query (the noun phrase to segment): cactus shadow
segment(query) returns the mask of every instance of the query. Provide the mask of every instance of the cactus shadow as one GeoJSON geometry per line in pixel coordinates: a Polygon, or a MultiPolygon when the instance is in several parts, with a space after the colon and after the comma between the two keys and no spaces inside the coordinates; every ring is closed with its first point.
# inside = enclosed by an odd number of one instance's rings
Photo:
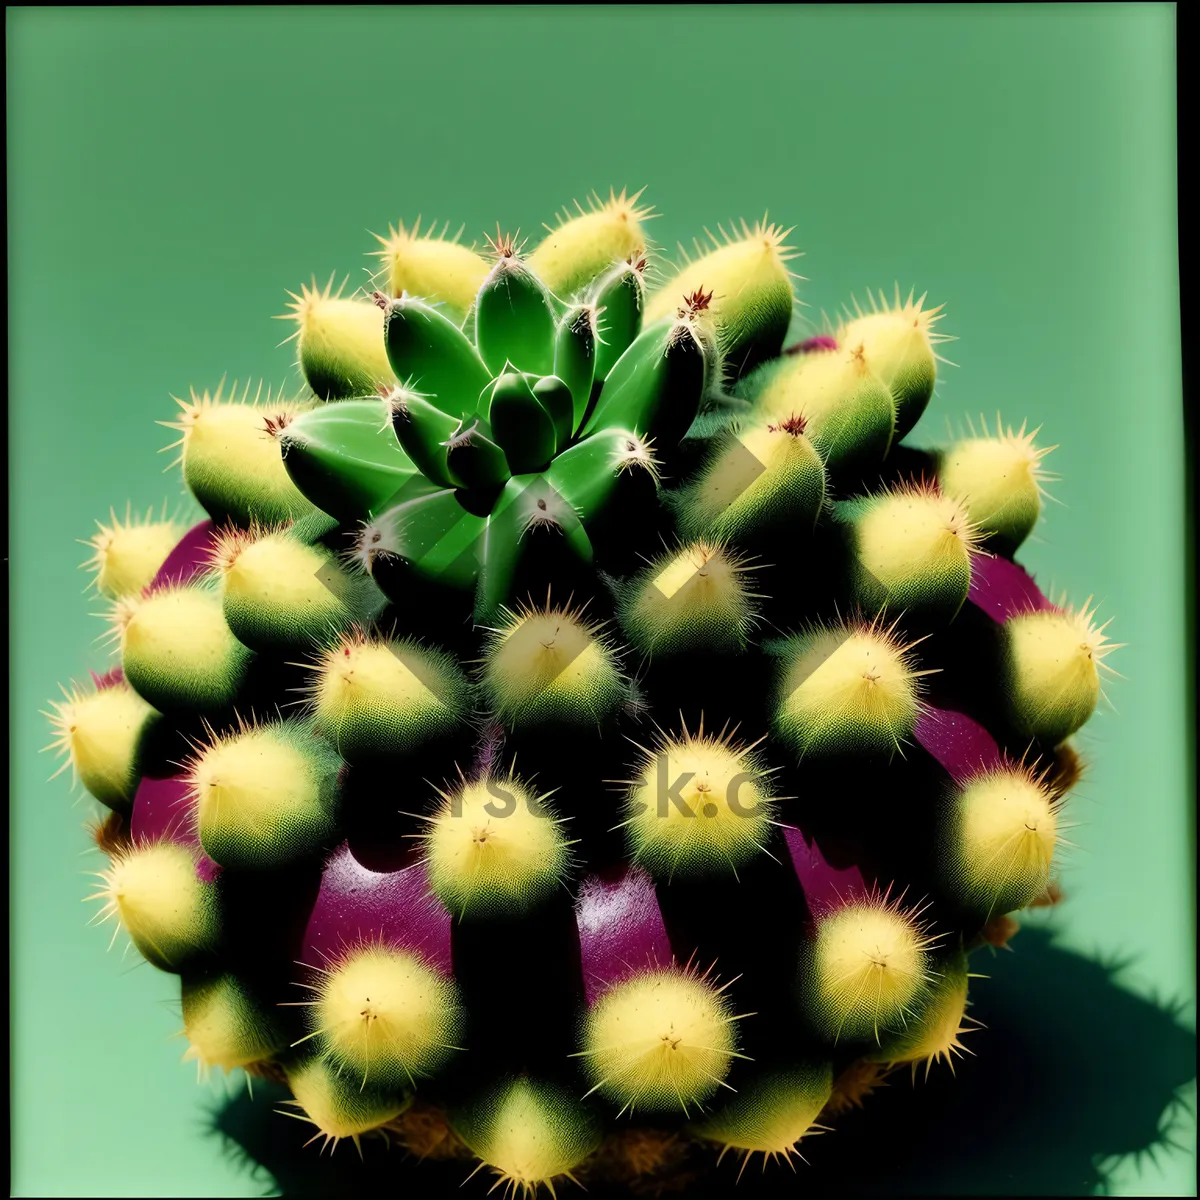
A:
{"type": "MultiPolygon", "coordinates": [[[[796,1176],[785,1167],[751,1164],[737,1184],[738,1164],[729,1157],[704,1185],[688,1184],[684,1196],[770,1198],[806,1194],[881,1195],[1088,1195],[1104,1189],[1113,1162],[1127,1155],[1156,1157],[1196,1120],[1180,1093],[1196,1076],[1196,1035],[1182,1024],[1178,1007],[1143,999],[1114,982],[1121,964],[1104,964],[1055,945],[1048,930],[1025,927],[1014,941],[1015,954],[973,956],[972,969],[988,976],[974,987],[971,1013],[989,1027],[968,1040],[975,1054],[958,1063],[955,1077],[941,1064],[923,1081],[898,1072],[858,1110],[841,1117],[834,1132],[806,1140],[796,1176]]],[[[364,1142],[362,1160],[346,1145],[332,1156],[301,1147],[313,1130],[273,1112],[284,1092],[256,1085],[254,1100],[243,1094],[213,1112],[210,1131],[273,1195],[306,1196],[365,1194],[382,1189],[427,1197],[483,1197],[493,1181],[484,1171],[463,1188],[470,1167],[460,1162],[419,1162],[402,1151],[364,1142]]],[[[581,1196],[611,1200],[631,1194],[592,1185],[581,1196]]]]}

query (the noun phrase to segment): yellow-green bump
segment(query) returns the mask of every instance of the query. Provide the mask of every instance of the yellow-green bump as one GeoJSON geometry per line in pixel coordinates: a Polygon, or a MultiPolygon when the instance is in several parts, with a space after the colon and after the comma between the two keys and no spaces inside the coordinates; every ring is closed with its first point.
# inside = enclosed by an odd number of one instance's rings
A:
{"type": "Polygon", "coordinates": [[[754,398],[759,418],[775,422],[802,420],[805,432],[832,475],[875,466],[885,458],[893,441],[895,414],[889,389],[873,370],[863,354],[841,347],[784,357],[767,364],[745,382],[746,393],[754,398]]]}
{"type": "Polygon", "coordinates": [[[503,1080],[471,1102],[450,1113],[450,1124],[471,1151],[497,1176],[506,1196],[533,1197],[542,1185],[550,1189],[560,1179],[573,1180],[572,1172],[601,1144],[601,1128],[588,1106],[564,1086],[533,1077],[520,1077],[503,1080]]]}
{"type": "Polygon", "coordinates": [[[897,904],[876,896],[850,902],[818,917],[814,942],[809,945],[801,982],[801,1000],[815,1029],[829,1044],[862,1043],[888,1050],[893,1039],[905,1031],[908,1021],[919,1015],[935,979],[930,953],[935,941],[911,914],[897,904]]]}
{"type": "Polygon", "coordinates": [[[853,602],[864,611],[877,612],[885,609],[892,614],[919,612],[953,618],[967,598],[978,536],[962,503],[929,486],[907,485],[842,503],[838,517],[850,526],[854,557],[850,583],[853,602]]]}
{"type": "Polygon", "coordinates": [[[607,202],[595,195],[590,199],[588,210],[577,204],[577,214],[565,212],[556,227],[550,230],[528,257],[529,265],[552,292],[565,300],[585,289],[616,263],[646,253],[646,239],[642,224],[653,215],[651,206],[638,206],[641,190],[630,196],[624,188],[618,195],[611,190],[607,202]]]}
{"type": "Polygon", "coordinates": [[[345,631],[355,622],[366,621],[384,605],[384,598],[368,576],[345,570],[331,551],[303,536],[298,527],[224,531],[213,548],[212,563],[220,583],[225,618],[235,637],[254,650],[267,653],[303,648],[345,631]]]}
{"type": "Polygon", "coordinates": [[[777,802],[771,792],[767,773],[756,760],[752,747],[739,746],[729,738],[706,735],[702,726],[698,732],[665,735],[654,749],[645,751],[628,786],[623,806],[623,828],[631,857],[659,880],[679,876],[736,873],[738,868],[764,852],[777,802]]]}
{"type": "Polygon", "coordinates": [[[1101,695],[1100,670],[1107,669],[1104,658],[1116,648],[1103,634],[1108,623],[1098,626],[1093,622],[1094,610],[1087,605],[1077,611],[1050,609],[1017,614],[1009,618],[1002,628],[1004,651],[1003,676],[1000,682],[1010,719],[1019,732],[1044,743],[1058,744],[1082,727],[1091,716],[1101,695]]]}
{"type": "Polygon", "coordinates": [[[287,1049],[287,1038],[275,1007],[263,1001],[254,988],[230,972],[212,975],[183,976],[181,987],[184,1034],[188,1042],[183,1061],[196,1061],[201,1076],[213,1068],[227,1072],[267,1061],[287,1049]]]}
{"type": "Polygon", "coordinates": [[[920,712],[919,680],[926,672],[917,669],[910,647],[897,640],[893,631],[875,622],[818,627],[795,635],[774,647],[781,665],[773,722],[775,734],[798,758],[845,753],[891,754],[911,735],[920,712]]]}
{"type": "Polygon", "coordinates": [[[954,1073],[954,1059],[971,1053],[960,1039],[979,1025],[967,1015],[969,974],[968,957],[960,950],[955,953],[938,959],[937,972],[921,1010],[891,1042],[886,1054],[868,1053],[867,1057],[890,1065],[910,1064],[914,1080],[919,1067],[924,1064],[926,1079],[936,1061],[944,1061],[954,1073]]]}
{"type": "Polygon", "coordinates": [[[173,521],[131,518],[128,514],[122,521],[112,511],[109,524],[97,521],[97,533],[86,542],[93,552],[83,566],[92,574],[92,584],[100,594],[111,599],[139,593],[149,584],[184,532],[183,528],[173,521]]]}
{"type": "Polygon", "coordinates": [[[448,224],[440,234],[434,233],[435,225],[429,225],[427,234],[421,235],[421,222],[419,217],[410,229],[402,222],[390,228],[387,236],[375,235],[382,248],[374,253],[381,261],[382,284],[391,298],[405,294],[443,305],[460,321],[465,316],[490,269],[488,261],[476,251],[447,236],[448,224]]]}
{"type": "Polygon", "coordinates": [[[48,749],[54,748],[65,760],[59,770],[71,769],[78,780],[91,795],[109,808],[125,811],[131,803],[141,777],[140,764],[144,740],[160,716],[125,680],[100,688],[63,688],[64,700],[51,702],[51,711],[46,714],[55,736],[48,749]]]}
{"type": "Polygon", "coordinates": [[[413,952],[385,945],[363,945],[347,952],[319,976],[314,1003],[308,1008],[312,1037],[305,1042],[319,1048],[336,1068],[364,1087],[403,1088],[440,1070],[457,1048],[465,1019],[454,981],[438,973],[413,952]]]}
{"type": "Polygon", "coordinates": [[[683,491],[678,506],[681,528],[685,536],[738,541],[774,533],[787,534],[815,524],[825,498],[825,469],[819,454],[805,434],[801,417],[780,421],[759,419],[737,433],[724,438],[693,484],[683,491]]]}
{"type": "Polygon", "coordinates": [[[943,818],[938,867],[941,889],[962,908],[977,915],[981,921],[1025,907],[1049,885],[1053,856],[1058,840],[1058,800],[1045,778],[1022,766],[1004,765],[979,772],[956,787],[943,818]]]}
{"type": "Polygon", "coordinates": [[[757,618],[757,594],[750,589],[751,571],[744,558],[722,541],[701,539],[659,556],[629,583],[618,588],[617,616],[630,644],[646,655],[682,653],[695,650],[738,651],[746,647],[757,618]]]}
{"type": "Polygon", "coordinates": [[[937,479],[941,490],[961,503],[984,544],[1004,553],[1013,553],[1032,532],[1042,512],[1043,484],[1054,478],[1042,468],[1042,459],[1056,447],[1039,447],[1034,443],[1037,431],[1027,432],[1024,424],[1016,432],[1010,427],[1004,430],[997,421],[996,433],[990,437],[985,425],[982,436],[963,438],[940,450],[937,455],[937,479]]]}
{"type": "Polygon", "coordinates": [[[936,382],[937,344],[953,339],[934,328],[942,318],[942,306],[924,308],[924,295],[914,301],[914,291],[903,302],[897,285],[893,302],[889,303],[881,291],[877,297],[868,293],[871,311],[865,313],[855,302],[855,314],[841,325],[836,334],[838,345],[862,355],[890,391],[896,414],[896,438],[902,438],[913,428],[929,402],[936,382]]]}
{"type": "Polygon", "coordinates": [[[89,899],[103,901],[99,916],[101,920],[114,919],[148,961],[165,971],[178,972],[197,958],[215,949],[220,932],[218,897],[214,884],[197,877],[198,855],[194,848],[169,840],[126,847],[115,853],[108,868],[99,874],[100,888],[89,899]]]}
{"type": "Polygon", "coordinates": [[[452,656],[409,639],[389,637],[353,629],[316,654],[308,701],[315,728],[337,747],[341,756],[351,762],[411,753],[432,740],[460,728],[470,715],[470,684],[452,656]]]}
{"type": "Polygon", "coordinates": [[[220,593],[201,582],[171,585],[142,597],[120,600],[114,613],[114,627],[120,639],[122,668],[126,679],[142,697],[160,711],[215,711],[232,704],[245,680],[254,654],[233,635],[225,618],[220,593]]]}
{"type": "Polygon", "coordinates": [[[323,290],[314,283],[302,286],[300,294],[289,292],[291,303],[279,319],[294,321],[298,327],[288,340],[296,339],[298,365],[313,392],[323,401],[375,394],[380,387],[391,387],[397,382],[384,347],[384,313],[369,296],[342,296],[345,283],[335,293],[332,276],[323,290]]]}
{"type": "Polygon", "coordinates": [[[439,792],[440,802],[423,837],[430,888],[454,917],[521,916],[561,887],[571,863],[569,842],[564,836],[561,822],[545,799],[511,773],[508,777],[488,776],[439,792]]]}
{"type": "Polygon", "coordinates": [[[286,1066],[285,1075],[293,1096],[291,1103],[317,1131],[309,1141],[322,1140],[322,1148],[335,1149],[340,1141],[347,1138],[357,1145],[362,1135],[378,1129],[402,1114],[411,1104],[411,1093],[405,1090],[383,1089],[363,1085],[360,1080],[339,1070],[326,1058],[306,1056],[286,1066]]]}
{"type": "Polygon", "coordinates": [[[251,400],[249,383],[237,399],[235,383],[227,401],[221,387],[214,393],[192,391],[189,400],[177,400],[182,410],[177,421],[163,423],[180,433],[180,438],[166,449],[177,448],[186,486],[214,520],[246,525],[255,521],[271,523],[292,520],[315,511],[313,505],[299,492],[286,470],[277,436],[310,403],[265,393],[261,383],[251,400]]]}
{"type": "Polygon", "coordinates": [[[525,607],[505,612],[504,623],[489,632],[480,682],[483,697],[497,718],[507,726],[520,728],[547,724],[595,725],[611,717],[628,697],[628,685],[613,650],[597,623],[587,620],[580,610],[548,604],[542,607],[525,607]]]}
{"type": "Polygon", "coordinates": [[[722,1146],[722,1156],[728,1152],[742,1153],[742,1171],[754,1155],[761,1155],[765,1161],[786,1160],[800,1156],[796,1146],[814,1127],[816,1120],[832,1094],[833,1074],[830,1062],[821,1062],[780,1067],[766,1066],[756,1071],[710,1115],[690,1123],[689,1128],[699,1136],[722,1146]]]}
{"type": "Polygon", "coordinates": [[[624,1112],[688,1110],[708,1100],[722,1085],[737,1050],[734,1013],[725,992],[703,976],[672,968],[649,970],[619,982],[603,993],[588,1013],[580,1053],[593,1090],[624,1112]]]}
{"type": "Polygon", "coordinates": [[[199,750],[189,764],[188,778],[195,802],[199,834],[206,853],[222,866],[239,870],[267,870],[293,862],[317,851],[335,835],[339,804],[338,785],[341,761],[336,752],[303,721],[289,720],[244,727],[234,733],[216,738],[199,750]]]}
{"type": "Polygon", "coordinates": [[[726,372],[735,377],[760,362],[779,354],[791,318],[795,297],[792,283],[793,275],[786,263],[796,254],[785,242],[790,231],[764,221],[752,227],[743,222],[733,236],[721,231],[723,240],[711,236],[712,249],[696,246],[701,256],[687,263],[648,297],[644,321],[645,328],[674,315],[685,298],[700,292],[711,293],[709,313],[715,325],[719,350],[726,372]]]}

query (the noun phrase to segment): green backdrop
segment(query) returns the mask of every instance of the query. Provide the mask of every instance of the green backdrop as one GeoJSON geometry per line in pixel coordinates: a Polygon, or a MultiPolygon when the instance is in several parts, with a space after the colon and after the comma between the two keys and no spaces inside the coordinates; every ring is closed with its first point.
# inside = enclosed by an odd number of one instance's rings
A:
{"type": "Polygon", "coordinates": [[[17,1195],[254,1195],[275,1187],[331,1189],[325,1167],[288,1168],[267,1102],[239,1100],[220,1118],[268,1169],[254,1169],[211,1129],[222,1091],[198,1089],[181,1056],[173,980],[106,949],[108,934],[86,926],[87,812],[50,773],[42,708],[59,684],[108,662],[77,565],[95,516],[179,499],[179,478],[162,474],[173,394],[231,377],[290,378],[280,313],[285,289],[335,270],[361,283],[372,232],[422,213],[480,233],[496,224],[533,233],[563,204],[593,188],[640,186],[665,215],[650,228],[665,247],[728,218],[770,216],[796,227],[802,297],[814,319],[869,286],[915,285],[947,305],[952,360],[915,441],[981,413],[1037,423],[1062,481],[1025,564],[1077,602],[1094,594],[1120,643],[1110,701],[1079,739],[1091,767],[1073,803],[1077,847],[1061,871],[1069,902],[1031,922],[977,988],[977,1058],[912,1093],[903,1079],[861,1126],[893,1129],[892,1149],[849,1127],[809,1150],[816,1178],[852,1191],[1087,1192],[1194,1194],[1194,1120],[1170,1103],[1195,1079],[1183,475],[1176,248],[1174,6],[248,9],[8,9],[13,804],[11,822],[13,1189],[17,1195]]]}

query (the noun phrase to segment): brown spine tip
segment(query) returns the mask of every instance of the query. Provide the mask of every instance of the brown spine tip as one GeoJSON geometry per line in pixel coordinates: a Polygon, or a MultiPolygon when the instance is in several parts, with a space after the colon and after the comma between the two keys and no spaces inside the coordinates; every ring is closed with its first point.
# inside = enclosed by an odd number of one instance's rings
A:
{"type": "Polygon", "coordinates": [[[701,286],[689,295],[685,295],[683,304],[677,312],[677,316],[681,319],[692,318],[709,309],[713,296],[713,290],[705,291],[701,286]]]}
{"type": "Polygon", "coordinates": [[[794,413],[785,420],[776,424],[767,424],[768,432],[784,432],[794,437],[798,437],[805,433],[806,421],[802,415],[794,413]]]}

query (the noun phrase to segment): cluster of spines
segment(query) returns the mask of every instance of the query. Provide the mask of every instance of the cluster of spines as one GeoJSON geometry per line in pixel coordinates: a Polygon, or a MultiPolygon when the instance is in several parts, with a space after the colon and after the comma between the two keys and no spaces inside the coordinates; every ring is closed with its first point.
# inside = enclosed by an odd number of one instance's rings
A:
{"type": "Polygon", "coordinates": [[[781,353],[796,302],[786,230],[764,221],[714,238],[647,291],[646,209],[624,191],[564,217],[531,253],[500,229],[483,254],[416,222],[381,237],[374,296],[314,285],[291,295],[297,358],[312,397],[193,392],[175,426],[185,482],[213,523],[180,541],[175,522],[111,522],[92,539],[94,586],[112,601],[122,669],[55,706],[58,747],[123,829],[97,897],[151,962],[181,974],[190,1058],[224,1068],[277,1060],[319,1137],[352,1138],[399,1119],[426,1076],[445,1075],[458,1136],[515,1191],[569,1176],[596,1147],[603,1099],[618,1113],[677,1108],[692,1132],[746,1156],[788,1157],[831,1099],[838,1056],[928,1064],[961,1051],[967,979],[962,948],[990,920],[1046,895],[1062,797],[1046,757],[1091,716],[1109,644],[1086,606],[1074,614],[986,564],[1017,549],[1038,520],[1047,477],[1032,433],[986,428],[929,455],[898,446],[931,399],[942,309],[879,294],[824,334],[781,353]],[[583,1081],[511,1058],[486,1092],[454,1091],[459,1039],[478,1052],[445,951],[450,923],[472,931],[541,920],[594,865],[626,861],[661,891],[783,867],[808,913],[795,968],[794,1018],[809,1057],[743,1055],[726,986],[659,957],[599,990],[579,1028],[583,1081]],[[298,1032],[265,998],[275,993],[233,950],[237,911],[264,871],[324,869],[320,896],[335,895],[361,817],[383,805],[419,820],[414,856],[396,852],[378,877],[423,900],[403,933],[367,904],[360,941],[328,958],[315,914],[304,934],[313,994],[309,1032],[298,1032]],[[836,839],[868,819],[823,789],[860,759],[870,788],[884,769],[900,781],[896,804],[928,798],[921,821],[891,812],[883,827],[921,843],[908,864],[857,858],[861,886],[839,891],[840,868],[802,866],[791,824],[809,814],[836,839]],[[949,701],[980,715],[999,741],[990,755],[930,734],[949,701]],[[456,781],[397,792],[396,763],[442,763],[458,760],[456,781]],[[134,796],[179,768],[175,821],[134,796]],[[758,739],[704,732],[706,709],[742,718],[758,739]],[[644,719],[665,703],[686,708],[645,747],[644,719]],[[547,589],[582,584],[608,621],[547,589]],[[590,786],[616,764],[633,773],[612,792],[590,786]],[[286,714],[258,720],[245,714],[288,704],[286,714]],[[477,636],[483,658],[458,665],[477,636]],[[952,925],[931,933],[929,907],[952,925]],[[532,782],[544,763],[556,787],[532,782]]]}

